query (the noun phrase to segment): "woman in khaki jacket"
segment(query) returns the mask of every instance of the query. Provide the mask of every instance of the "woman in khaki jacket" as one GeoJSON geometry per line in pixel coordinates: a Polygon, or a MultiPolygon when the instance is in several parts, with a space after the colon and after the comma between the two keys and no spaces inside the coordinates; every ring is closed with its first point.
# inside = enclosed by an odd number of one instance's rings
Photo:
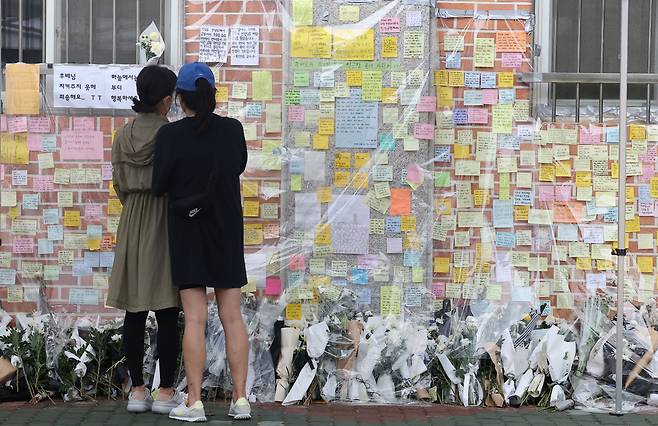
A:
{"type": "Polygon", "coordinates": [[[160,127],[168,123],[166,116],[171,107],[177,76],[171,71],[161,66],[147,66],[139,73],[136,83],[139,98],[134,98],[133,110],[138,113],[137,117],[122,128],[117,130],[112,149],[113,185],[123,205],[117,235],[117,242],[107,301],[107,305],[126,311],[123,334],[123,345],[132,383],[127,409],[131,412],[151,411],[167,414],[181,402],[181,395],[174,392],[173,386],[175,370],[180,349],[178,324],[179,302],[178,290],[172,284],[168,245],[167,218],[167,198],[151,196],[151,183],[155,136],[160,127]],[[155,311],[158,326],[157,337],[157,349],[159,356],[161,385],[155,402],[144,384],[143,377],[144,342],[145,322],[149,311],[155,311]]]}

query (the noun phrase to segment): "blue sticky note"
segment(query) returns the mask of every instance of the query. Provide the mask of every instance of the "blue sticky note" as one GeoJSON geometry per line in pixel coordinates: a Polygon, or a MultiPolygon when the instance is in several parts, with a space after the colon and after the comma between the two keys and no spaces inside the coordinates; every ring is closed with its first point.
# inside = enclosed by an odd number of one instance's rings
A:
{"type": "Polygon", "coordinates": [[[465,87],[470,88],[480,88],[480,73],[478,72],[465,72],[464,77],[464,81],[465,87]]]}
{"type": "Polygon", "coordinates": [[[366,269],[354,268],[352,270],[351,280],[352,284],[365,285],[369,284],[368,283],[368,270],[366,269]]]}
{"type": "Polygon", "coordinates": [[[357,288],[356,290],[357,300],[357,304],[363,305],[367,305],[371,304],[371,289],[369,288],[357,288]]]}
{"type": "Polygon", "coordinates": [[[387,216],[385,222],[385,230],[386,232],[395,233],[400,233],[401,231],[400,226],[401,228],[401,218],[398,216],[387,216]]]}
{"type": "Polygon", "coordinates": [[[638,197],[639,201],[645,203],[652,202],[652,199],[650,193],[650,186],[648,185],[643,184],[638,186],[639,193],[638,197]]]}
{"type": "Polygon", "coordinates": [[[606,142],[611,144],[615,144],[619,143],[619,127],[607,127],[606,130],[606,142]]]}
{"type": "Polygon", "coordinates": [[[496,247],[502,247],[511,248],[515,246],[515,234],[512,232],[496,232],[496,247]]]}
{"type": "Polygon", "coordinates": [[[615,208],[611,208],[605,213],[604,214],[604,222],[609,223],[617,223],[617,211],[615,208]]]}
{"type": "Polygon", "coordinates": [[[509,135],[499,134],[498,137],[498,141],[500,149],[509,150],[520,150],[520,146],[521,142],[519,137],[513,135],[509,135]]]}
{"type": "Polygon", "coordinates": [[[84,260],[77,260],[73,262],[72,268],[72,272],[73,276],[78,277],[91,276],[92,274],[92,269],[90,266],[86,265],[84,260]]]}
{"type": "Polygon", "coordinates": [[[459,52],[451,52],[447,54],[445,61],[445,65],[446,69],[460,69],[461,67],[461,53],[459,52]]]}
{"type": "Polygon", "coordinates": [[[290,174],[303,174],[304,172],[304,162],[303,158],[297,157],[292,157],[289,162],[289,168],[290,174]]]}
{"type": "Polygon", "coordinates": [[[246,117],[249,118],[260,118],[262,114],[262,104],[258,103],[247,103],[246,106],[246,117]]]}
{"type": "Polygon", "coordinates": [[[392,133],[383,133],[379,135],[380,142],[379,146],[382,151],[395,151],[396,147],[395,139],[394,138],[392,133]]]}
{"type": "Polygon", "coordinates": [[[439,162],[450,162],[451,157],[450,154],[450,146],[444,145],[439,145],[435,146],[435,157],[434,161],[439,162]]]}
{"type": "Polygon", "coordinates": [[[61,225],[49,225],[48,228],[48,239],[52,241],[59,241],[63,240],[63,226],[61,225]]]}
{"type": "Polygon", "coordinates": [[[115,257],[114,252],[101,252],[100,255],[100,267],[103,268],[109,268],[113,267],[114,259],[115,257]]]}
{"type": "Polygon", "coordinates": [[[453,124],[456,125],[464,125],[468,124],[468,114],[467,109],[453,109],[453,124]]]}
{"type": "Polygon", "coordinates": [[[408,250],[405,250],[403,254],[403,266],[407,267],[411,267],[418,266],[420,262],[420,259],[422,254],[420,252],[408,250]]]}
{"type": "Polygon", "coordinates": [[[336,286],[340,286],[342,287],[347,286],[347,280],[343,278],[333,278],[332,280],[332,284],[336,286]]]}
{"type": "Polygon", "coordinates": [[[496,88],[497,82],[497,77],[495,72],[481,72],[480,75],[480,87],[484,89],[489,88],[496,88]]]}
{"type": "Polygon", "coordinates": [[[304,271],[290,271],[289,270],[287,279],[288,283],[288,288],[291,288],[296,287],[300,285],[304,282],[304,271]]]}
{"type": "Polygon", "coordinates": [[[493,220],[494,228],[513,228],[513,206],[511,200],[493,200],[493,220]]]}

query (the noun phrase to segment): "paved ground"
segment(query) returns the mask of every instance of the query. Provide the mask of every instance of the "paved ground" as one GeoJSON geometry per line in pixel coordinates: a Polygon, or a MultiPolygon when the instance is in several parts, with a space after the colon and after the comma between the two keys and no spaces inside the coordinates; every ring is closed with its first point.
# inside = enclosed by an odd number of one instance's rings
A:
{"type": "MultiPolygon", "coordinates": [[[[639,415],[635,414],[616,417],[605,414],[592,414],[577,410],[560,413],[543,411],[532,408],[515,409],[465,408],[434,405],[359,407],[352,405],[325,405],[317,404],[310,407],[282,407],[278,405],[261,405],[254,408],[254,419],[250,422],[232,422],[243,425],[272,426],[306,425],[311,426],[342,426],[379,424],[388,426],[431,425],[552,425],[566,426],[573,425],[658,425],[658,413],[639,415]]],[[[183,425],[164,416],[149,414],[134,415],[125,411],[123,402],[78,403],[58,402],[54,407],[50,402],[35,406],[15,403],[0,404],[0,425],[7,426],[79,426],[107,425],[112,426],[149,425],[183,425]]],[[[219,403],[208,403],[206,409],[209,419],[208,425],[232,425],[226,416],[227,405],[219,403]]]]}

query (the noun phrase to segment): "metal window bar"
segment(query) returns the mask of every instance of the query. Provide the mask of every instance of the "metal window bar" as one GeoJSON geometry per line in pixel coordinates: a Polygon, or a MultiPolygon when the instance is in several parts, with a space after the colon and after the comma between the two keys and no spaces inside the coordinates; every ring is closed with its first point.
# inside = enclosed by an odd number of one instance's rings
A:
{"type": "MultiPolygon", "coordinates": [[[[528,83],[546,83],[550,85],[551,121],[555,122],[557,118],[557,106],[558,102],[557,91],[558,84],[575,84],[575,123],[580,122],[581,92],[581,84],[599,84],[598,107],[598,121],[603,123],[604,109],[604,85],[609,84],[619,84],[620,73],[604,73],[605,49],[605,34],[606,0],[601,0],[602,4],[600,19],[601,23],[600,57],[599,68],[599,73],[581,73],[581,50],[583,15],[583,7],[582,0],[578,0],[576,43],[576,72],[555,72],[557,65],[557,36],[559,28],[559,23],[557,17],[557,0],[552,0],[551,6],[552,20],[552,52],[551,65],[553,72],[537,74],[527,73],[519,74],[519,80],[528,83]]],[[[648,125],[651,120],[652,92],[652,85],[658,84],[658,74],[653,72],[652,61],[654,57],[653,49],[657,43],[653,34],[653,18],[656,13],[655,0],[649,0],[649,11],[650,17],[647,30],[649,41],[646,54],[647,58],[646,73],[638,73],[628,74],[628,84],[646,84],[646,97],[645,101],[646,115],[645,121],[648,125]]]]}

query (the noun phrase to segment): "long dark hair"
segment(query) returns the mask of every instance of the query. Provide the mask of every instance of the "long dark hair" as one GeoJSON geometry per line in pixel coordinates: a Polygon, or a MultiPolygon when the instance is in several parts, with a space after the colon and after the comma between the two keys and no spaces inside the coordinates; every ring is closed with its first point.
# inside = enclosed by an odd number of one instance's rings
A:
{"type": "Polygon", "coordinates": [[[151,65],[143,68],[137,76],[136,85],[138,97],[134,97],[132,109],[138,113],[152,113],[156,111],[158,103],[164,98],[173,94],[176,84],[176,74],[167,68],[156,65],[151,65]]]}
{"type": "Polygon", "coordinates": [[[186,91],[177,89],[176,93],[180,98],[187,108],[195,112],[196,129],[198,134],[203,132],[207,127],[210,116],[214,111],[216,106],[215,94],[216,90],[205,78],[198,78],[195,83],[196,91],[186,91]]]}

